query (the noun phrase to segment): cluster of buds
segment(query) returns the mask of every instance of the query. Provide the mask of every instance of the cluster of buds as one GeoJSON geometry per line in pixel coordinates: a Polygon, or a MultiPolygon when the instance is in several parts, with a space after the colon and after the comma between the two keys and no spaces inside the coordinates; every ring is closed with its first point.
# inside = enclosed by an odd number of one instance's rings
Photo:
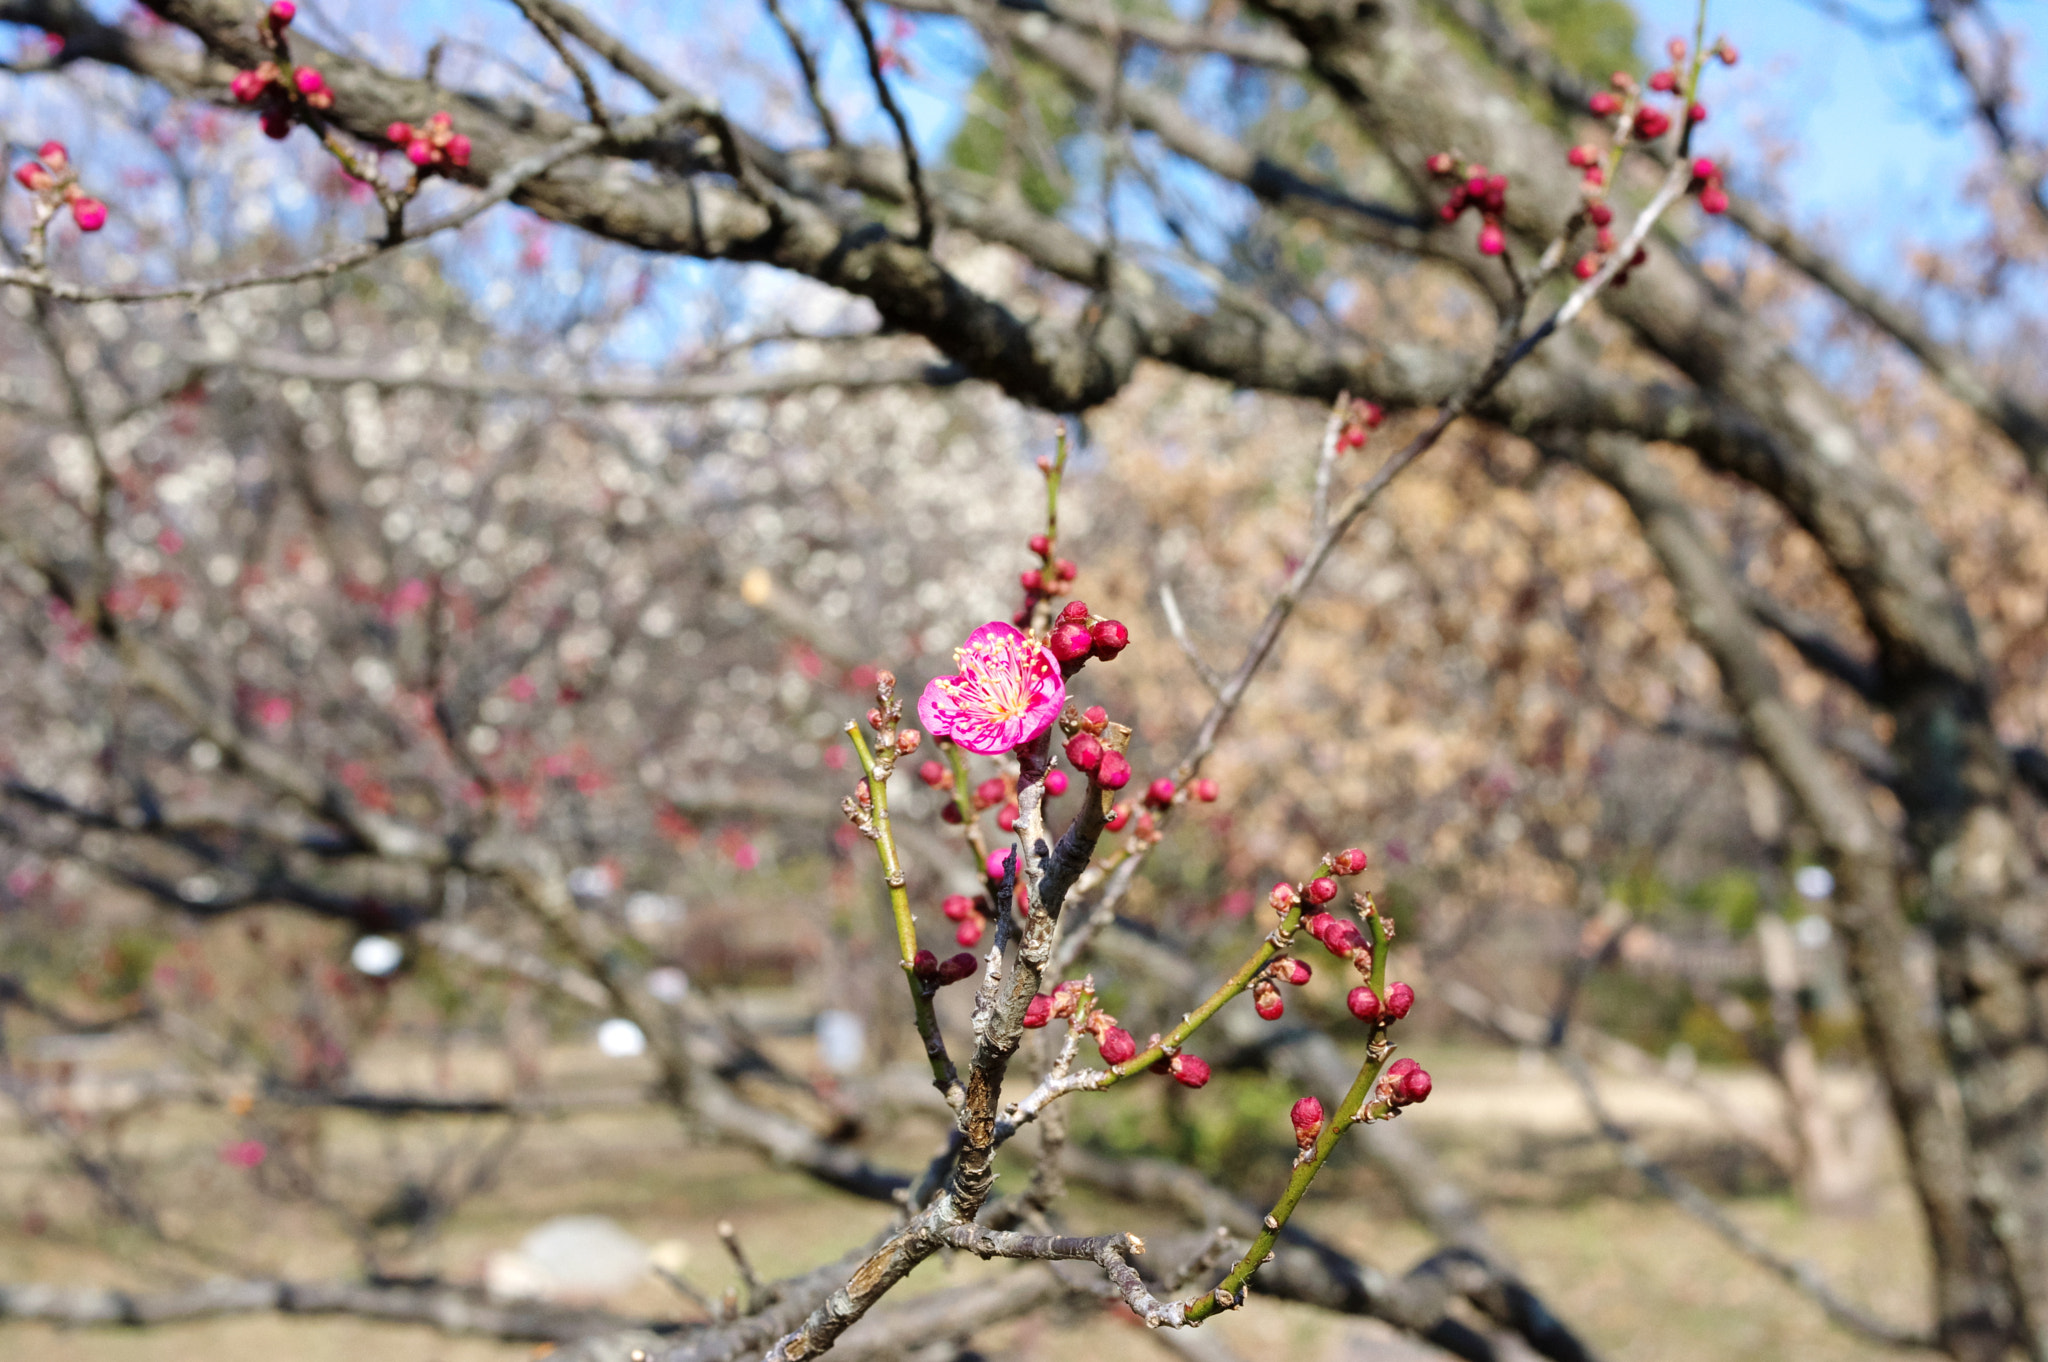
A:
{"type": "Polygon", "coordinates": [[[1426,1100],[1433,1088],[1433,1082],[1428,1072],[1414,1059],[1405,1057],[1393,1062],[1382,1074],[1376,1086],[1376,1096],[1390,1107],[1396,1109],[1426,1100]]]}
{"type": "Polygon", "coordinates": [[[1055,620],[1047,646],[1061,665],[1063,676],[1071,677],[1090,657],[1111,662],[1129,645],[1129,630],[1118,620],[1094,617],[1085,602],[1076,600],[1068,603],[1055,620]]]}
{"type": "Polygon", "coordinates": [[[1312,977],[1312,968],[1304,961],[1283,955],[1274,959],[1251,984],[1255,1010],[1262,1019],[1272,1021],[1282,1016],[1285,1010],[1279,986],[1283,984],[1298,986],[1306,985],[1312,977]]]}
{"type": "Polygon", "coordinates": [[[956,941],[959,946],[971,948],[977,944],[985,932],[990,908],[987,899],[972,899],[965,895],[951,895],[942,901],[941,911],[948,920],[957,924],[956,941]]]}
{"type": "Polygon", "coordinates": [[[1702,157],[1693,161],[1691,189],[1698,195],[1701,210],[1710,215],[1720,215],[1727,211],[1730,201],[1723,180],[1722,168],[1710,158],[1702,157]]]}
{"type": "Polygon", "coordinates": [[[15,170],[15,179],[38,198],[37,221],[45,224],[61,206],[68,207],[78,228],[86,232],[96,232],[106,223],[107,209],[103,202],[86,194],[78,183],[76,169],[64,144],[53,140],[45,143],[38,150],[38,159],[27,162],[15,170]]]}
{"type": "Polygon", "coordinates": [[[1026,625],[1038,601],[1055,597],[1067,593],[1078,574],[1077,566],[1069,559],[1056,557],[1054,543],[1047,534],[1034,534],[1028,542],[1029,549],[1040,561],[1040,567],[1024,570],[1020,575],[1020,584],[1026,593],[1027,602],[1016,621],[1020,628],[1026,625]]]}
{"type": "Polygon", "coordinates": [[[471,143],[467,136],[454,132],[451,116],[444,112],[435,112],[419,127],[400,121],[391,123],[385,132],[387,140],[403,151],[408,160],[423,172],[466,167],[470,161],[471,143]]]}
{"type": "Polygon", "coordinates": [[[323,112],[333,106],[333,96],[318,68],[292,64],[285,32],[297,15],[294,0],[275,0],[266,13],[260,28],[264,42],[277,55],[251,69],[238,71],[230,83],[230,91],[237,102],[245,105],[261,105],[261,124],[265,135],[279,141],[289,135],[297,111],[307,109],[323,112]]]}
{"type": "Polygon", "coordinates": [[[1450,152],[1440,152],[1428,158],[1427,168],[1436,178],[1456,181],[1439,212],[1440,219],[1447,224],[1456,222],[1467,209],[1479,212],[1482,220],[1477,249],[1484,255],[1501,255],[1506,249],[1506,239],[1501,223],[1509,180],[1505,175],[1490,173],[1485,165],[1469,164],[1461,167],[1450,152]]]}
{"type": "MultiPolygon", "coordinates": [[[[1021,1024],[1028,1029],[1042,1028],[1055,1019],[1070,1019],[1074,1031],[1094,1037],[1102,1060],[1113,1067],[1135,1058],[1140,1048],[1131,1033],[1118,1025],[1115,1017],[1094,1005],[1093,978],[1061,982],[1050,995],[1036,994],[1029,1000],[1021,1024]]],[[[1211,1067],[1198,1057],[1178,1052],[1163,1056],[1151,1068],[1192,1089],[1204,1086],[1211,1077],[1211,1067]]]]}
{"type": "MultiPolygon", "coordinates": [[[[1133,773],[1129,760],[1119,746],[1106,745],[1102,737],[1111,727],[1105,710],[1100,706],[1094,706],[1077,716],[1070,710],[1062,716],[1062,726],[1071,733],[1064,749],[1068,761],[1074,768],[1087,774],[1093,784],[1103,790],[1112,791],[1121,789],[1129,783],[1133,773]]],[[[1113,742],[1128,735],[1125,730],[1112,736],[1113,742]]]]}
{"type": "Polygon", "coordinates": [[[913,956],[911,972],[918,979],[934,989],[958,982],[974,975],[978,967],[974,956],[964,951],[940,962],[931,950],[921,949],[913,956]]]}
{"type": "Polygon", "coordinates": [[[1342,452],[1365,447],[1371,435],[1384,421],[1384,411],[1378,404],[1361,399],[1354,399],[1348,404],[1336,441],[1337,451],[1342,452]]]}

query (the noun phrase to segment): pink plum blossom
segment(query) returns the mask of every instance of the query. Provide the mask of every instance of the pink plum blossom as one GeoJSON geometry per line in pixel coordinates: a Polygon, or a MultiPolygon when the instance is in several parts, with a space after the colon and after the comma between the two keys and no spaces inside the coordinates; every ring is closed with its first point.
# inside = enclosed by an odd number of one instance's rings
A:
{"type": "Polygon", "coordinates": [[[960,674],[932,679],[918,701],[918,714],[925,728],[936,736],[947,736],[967,751],[989,756],[1004,753],[1045,733],[1061,709],[1066,695],[1060,665],[1052,653],[1008,623],[992,622],[976,630],[954,654],[960,674]]]}

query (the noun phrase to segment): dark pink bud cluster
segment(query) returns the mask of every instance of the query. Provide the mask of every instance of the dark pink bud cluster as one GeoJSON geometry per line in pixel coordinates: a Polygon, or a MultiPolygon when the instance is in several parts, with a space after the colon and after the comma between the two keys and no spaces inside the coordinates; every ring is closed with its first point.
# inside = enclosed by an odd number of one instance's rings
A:
{"type": "MultiPolygon", "coordinates": [[[[1365,447],[1371,435],[1384,421],[1384,411],[1378,404],[1356,398],[1348,406],[1336,441],[1339,452],[1365,447]]],[[[1437,158],[1432,158],[1431,165],[1435,165],[1437,158]]],[[[1447,153],[1438,154],[1447,158],[1447,153]]]]}
{"type": "MultiPolygon", "coordinates": [[[[54,212],[59,204],[68,207],[78,228],[86,232],[96,232],[104,226],[108,211],[104,203],[86,194],[78,183],[76,169],[63,143],[52,140],[44,143],[38,150],[38,159],[28,161],[14,171],[17,182],[41,199],[45,213],[54,212]]],[[[47,217],[39,217],[38,222],[47,221],[47,217]]]]}
{"type": "Polygon", "coordinates": [[[1694,161],[1692,167],[1692,188],[1698,195],[1701,209],[1709,215],[1720,215],[1727,211],[1730,201],[1724,185],[1722,168],[1710,158],[1702,157],[1694,161]]]}
{"type": "Polygon", "coordinates": [[[1305,1151],[1313,1147],[1325,1125],[1325,1113],[1320,1100],[1313,1096],[1305,1096],[1295,1102],[1290,1111],[1290,1120],[1294,1130],[1298,1148],[1305,1151]]]}
{"type": "Polygon", "coordinates": [[[1453,223],[1468,210],[1477,210],[1482,220],[1478,241],[1479,250],[1486,255],[1501,255],[1506,249],[1506,239],[1501,223],[1509,181],[1506,175],[1490,173],[1484,165],[1473,164],[1460,168],[1450,153],[1437,153],[1426,164],[1431,173],[1438,178],[1455,181],[1445,202],[1439,207],[1439,216],[1445,224],[1453,223]]]}
{"type": "Polygon", "coordinates": [[[471,139],[454,131],[451,117],[446,112],[435,112],[424,124],[417,127],[402,121],[390,123],[385,139],[403,151],[407,159],[423,173],[465,167],[470,163],[471,139]]]}
{"type": "Polygon", "coordinates": [[[297,8],[292,0],[276,0],[266,11],[259,34],[275,57],[236,73],[230,82],[230,92],[239,104],[260,106],[261,126],[266,136],[278,141],[288,136],[295,120],[307,111],[323,112],[333,107],[334,99],[322,73],[314,67],[292,64],[286,32],[296,17],[297,8]]]}
{"type": "Polygon", "coordinates": [[[1027,627],[1039,602],[1068,593],[1078,574],[1077,565],[1070,560],[1056,557],[1056,544],[1047,534],[1032,535],[1028,542],[1028,549],[1039,559],[1040,565],[1020,572],[1019,581],[1025,593],[1025,603],[1013,621],[1020,628],[1027,627]]]}
{"type": "Polygon", "coordinates": [[[1425,1100],[1434,1087],[1429,1073],[1413,1058],[1403,1058],[1393,1062],[1382,1075],[1378,1086],[1385,1099],[1395,1108],[1411,1105],[1425,1100]]]}
{"type": "Polygon", "coordinates": [[[941,912],[948,920],[957,924],[956,944],[970,948],[976,945],[986,930],[989,905],[986,899],[970,899],[967,895],[950,895],[942,901],[941,912]]]}

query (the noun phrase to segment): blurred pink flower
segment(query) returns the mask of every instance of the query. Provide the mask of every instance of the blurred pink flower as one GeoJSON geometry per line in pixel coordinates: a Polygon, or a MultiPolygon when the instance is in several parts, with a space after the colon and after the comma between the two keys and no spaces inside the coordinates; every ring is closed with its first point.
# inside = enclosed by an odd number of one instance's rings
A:
{"type": "Polygon", "coordinates": [[[267,1146],[260,1140],[246,1139],[229,1143],[220,1151],[222,1161],[236,1167],[253,1169],[263,1163],[267,1156],[267,1146]]]}
{"type": "Polygon", "coordinates": [[[989,756],[1007,752],[1047,731],[1066,699],[1060,667],[1052,653],[1008,623],[992,622],[976,630],[954,655],[961,674],[932,679],[918,701],[918,714],[926,729],[936,736],[948,736],[965,750],[989,756]]]}

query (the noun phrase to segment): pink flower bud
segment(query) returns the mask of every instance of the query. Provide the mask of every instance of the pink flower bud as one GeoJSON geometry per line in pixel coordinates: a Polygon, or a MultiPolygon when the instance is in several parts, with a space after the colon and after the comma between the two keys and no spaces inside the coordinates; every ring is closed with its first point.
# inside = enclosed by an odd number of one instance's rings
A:
{"type": "Polygon", "coordinates": [[[1334,956],[1347,957],[1354,951],[1365,945],[1364,937],[1357,926],[1342,920],[1334,920],[1320,937],[1324,945],[1334,956]]]}
{"type": "Polygon", "coordinates": [[[1337,919],[1327,912],[1318,912],[1307,919],[1304,925],[1310,936],[1321,942],[1329,928],[1337,924],[1337,919]]]}
{"type": "Polygon", "coordinates": [[[1100,705],[1089,707],[1083,714],[1084,725],[1093,733],[1100,734],[1108,723],[1106,710],[1100,705]]]}
{"type": "Polygon", "coordinates": [[[446,149],[449,162],[458,167],[465,167],[469,164],[472,146],[471,140],[465,135],[457,134],[450,137],[446,149]]]}
{"type": "Polygon", "coordinates": [[[1131,780],[1132,770],[1129,762],[1121,752],[1105,751],[1095,772],[1096,781],[1105,789],[1114,790],[1123,788],[1131,780]]]}
{"type": "Polygon", "coordinates": [[[1033,996],[1028,1003],[1022,1019],[1022,1025],[1030,1030],[1044,1027],[1051,1020],[1053,1013],[1053,1000],[1051,996],[1043,993],[1038,993],[1033,996]]]}
{"type": "Polygon", "coordinates": [[[1602,202],[1596,202],[1589,206],[1588,215],[1591,222],[1597,227],[1605,227],[1611,223],[1613,216],[1613,210],[1609,204],[1602,202]]]}
{"type": "Polygon", "coordinates": [[[1494,256],[1502,254],[1505,249],[1505,236],[1497,224],[1488,222],[1482,228],[1478,238],[1478,249],[1483,255],[1494,256]]]}
{"type": "Polygon", "coordinates": [[[1198,1089],[1204,1086],[1211,1078],[1211,1067],[1199,1057],[1186,1054],[1177,1054],[1169,1061],[1168,1070],[1173,1078],[1185,1086],[1198,1089]]]}
{"type": "Polygon", "coordinates": [[[1164,808],[1172,804],[1177,790],[1175,783],[1170,779],[1162,777],[1149,784],[1145,797],[1145,803],[1158,808],[1164,808]]]}
{"type": "Polygon", "coordinates": [[[1253,983],[1252,988],[1255,1010],[1258,1016],[1264,1020],[1271,1021],[1279,1019],[1284,1014],[1284,1002],[1277,987],[1268,979],[1262,977],[1253,983]]]}
{"type": "Polygon", "coordinates": [[[1608,117],[1618,112],[1622,106],[1620,98],[1609,92],[1603,91],[1593,94],[1589,101],[1589,109],[1595,116],[1608,117]]]}
{"type": "Polygon", "coordinates": [[[48,166],[51,170],[60,172],[65,169],[69,161],[68,151],[64,144],[55,140],[49,140],[40,146],[37,154],[48,166]]]}
{"type": "Polygon", "coordinates": [[[972,976],[977,971],[977,961],[972,954],[962,952],[937,965],[936,978],[939,986],[946,986],[972,976]]]}
{"type": "Polygon", "coordinates": [[[1081,731],[1066,743],[1065,752],[1068,760],[1075,768],[1084,772],[1095,772],[1104,756],[1104,749],[1099,739],[1091,734],[1081,731]]]}
{"type": "Polygon", "coordinates": [[[1129,632],[1124,624],[1115,620],[1103,620],[1091,628],[1094,656],[1104,661],[1112,660],[1129,645],[1129,632]]]}
{"type": "Polygon", "coordinates": [[[1363,872],[1369,864],[1369,857],[1362,848],[1348,848],[1332,857],[1332,869],[1338,876],[1352,876],[1363,872]]]}
{"type": "Polygon", "coordinates": [[[1028,541],[1028,546],[1031,552],[1043,558],[1051,552],[1051,541],[1045,534],[1034,534],[1028,541]]]}
{"type": "Polygon", "coordinates": [[[1583,281],[1592,279],[1598,272],[1601,263],[1596,256],[1589,254],[1581,256],[1574,264],[1573,273],[1576,278],[1583,281]]]}
{"type": "Polygon", "coordinates": [[[972,916],[958,924],[955,936],[956,944],[962,947],[972,948],[979,942],[985,930],[985,921],[978,916],[972,916]]]}
{"type": "Polygon", "coordinates": [[[919,767],[918,775],[921,781],[935,789],[949,788],[952,782],[952,773],[944,763],[936,760],[928,760],[919,767]]]}
{"type": "Polygon", "coordinates": [[[1275,884],[1269,894],[1269,904],[1277,914],[1284,916],[1299,900],[1299,896],[1293,885],[1283,882],[1275,884]]]}
{"type": "Polygon", "coordinates": [[[14,176],[23,187],[32,191],[39,192],[51,183],[52,177],[46,168],[39,163],[30,161],[15,169],[14,176]]]}
{"type": "Polygon", "coordinates": [[[1006,804],[998,811],[996,819],[998,827],[1005,832],[1013,832],[1021,812],[1019,807],[1014,801],[1006,804]]]}
{"type": "Polygon", "coordinates": [[[1047,773],[1043,783],[1046,796],[1057,796],[1064,793],[1069,788],[1069,780],[1065,772],[1058,770],[1052,770],[1047,773]]]}
{"type": "Polygon", "coordinates": [[[1020,573],[1020,585],[1028,592],[1037,592],[1043,589],[1044,581],[1042,572],[1038,569],[1029,569],[1020,573]]]}
{"type": "Polygon", "coordinates": [[[1577,169],[1597,163],[1599,159],[1599,150],[1590,144],[1578,144],[1569,149],[1567,159],[1569,164],[1577,169]]]}
{"type": "Polygon", "coordinates": [[[934,953],[925,949],[919,949],[912,958],[912,974],[922,980],[930,980],[936,977],[938,970],[938,961],[934,953]]]}
{"type": "Polygon", "coordinates": [[[1411,986],[1403,982],[1395,982],[1388,984],[1385,1001],[1386,1010],[1391,1017],[1397,1020],[1406,1017],[1415,1002],[1415,992],[1411,986]]]}
{"type": "Polygon", "coordinates": [[[432,158],[433,148],[427,140],[416,137],[405,147],[405,153],[408,160],[417,166],[425,166],[432,158]]]}
{"type": "Polygon", "coordinates": [[[386,139],[396,145],[404,146],[415,140],[414,131],[409,124],[402,121],[396,121],[389,125],[386,132],[386,139]]]}
{"type": "Polygon", "coordinates": [[[1428,1072],[1419,1067],[1402,1078],[1400,1086],[1400,1094],[1405,1103],[1418,1103],[1424,1101],[1433,1089],[1433,1082],[1428,1072]]]}
{"type": "Polygon", "coordinates": [[[1098,1040],[1098,1050],[1105,1063],[1114,1066],[1127,1062],[1137,1054],[1138,1048],[1136,1041],[1128,1031],[1120,1027],[1110,1026],[1103,1030],[1098,1040]]]}
{"type": "Polygon", "coordinates": [[[960,923],[974,912],[972,900],[966,896],[957,894],[946,897],[942,902],[941,909],[943,915],[949,920],[960,923]]]}
{"type": "Polygon", "coordinates": [[[70,200],[70,210],[79,229],[85,232],[96,232],[104,226],[107,218],[107,207],[100,201],[90,197],[80,196],[70,200]]]}
{"type": "Polygon", "coordinates": [[[1306,885],[1306,897],[1311,904],[1320,905],[1328,903],[1336,897],[1339,889],[1334,880],[1324,877],[1319,877],[1306,885]]]}
{"type": "Polygon", "coordinates": [[[1001,778],[991,778],[978,785],[974,793],[974,802],[977,810],[986,809],[1004,800],[1007,795],[1007,789],[1001,778]]]}
{"type": "Polygon", "coordinates": [[[959,825],[964,821],[957,805],[949,801],[940,807],[939,815],[942,821],[952,825],[959,825]]]}
{"type": "Polygon", "coordinates": [[[1013,848],[989,853],[985,866],[988,878],[992,881],[1000,881],[1005,877],[1009,865],[1015,855],[1013,848]]]}
{"type": "Polygon", "coordinates": [[[1061,624],[1052,631],[1049,646],[1056,659],[1064,664],[1088,657],[1094,646],[1090,631],[1084,624],[1071,622],[1061,624]]]}
{"type": "Polygon", "coordinates": [[[1272,968],[1276,977],[1287,983],[1297,986],[1306,985],[1312,977],[1311,967],[1304,960],[1283,956],[1274,961],[1272,968]]]}
{"type": "Polygon", "coordinates": [[[1199,778],[1191,782],[1189,789],[1193,798],[1200,802],[1215,802],[1218,796],[1218,787],[1215,781],[1207,778],[1199,778]]]}
{"type": "Polygon", "coordinates": [[[1677,79],[1674,73],[1668,69],[1656,72],[1649,78],[1648,85],[1651,90],[1666,93],[1674,91],[1677,86],[1677,79]]]}
{"type": "Polygon", "coordinates": [[[1739,53],[1736,47],[1724,41],[1717,47],[1715,54],[1724,65],[1731,67],[1735,66],[1739,59],[1739,53]]]}
{"type": "Polygon", "coordinates": [[[1070,559],[1061,558],[1056,561],[1053,566],[1054,575],[1060,580],[1069,582],[1075,580],[1078,574],[1077,565],[1070,559]]]}
{"type": "Polygon", "coordinates": [[[1725,213],[1730,205],[1729,197],[1725,190],[1718,185],[1711,185],[1702,191],[1699,201],[1703,211],[1711,215],[1719,215],[1725,213]]]}
{"type": "Polygon", "coordinates": [[[1378,1019],[1382,1009],[1380,998],[1368,987],[1362,985],[1351,990],[1347,996],[1347,1006],[1351,1013],[1360,1020],[1370,1023],[1378,1019]]]}
{"type": "Polygon", "coordinates": [[[299,67],[294,76],[295,84],[301,93],[310,95],[326,90],[326,85],[322,73],[313,67],[299,67]]]}
{"type": "Polygon", "coordinates": [[[1707,107],[1699,103],[1694,103],[1688,108],[1687,116],[1690,123],[1697,124],[1707,121],[1708,113],[1707,107]]]}
{"type": "Polygon", "coordinates": [[[1057,618],[1060,623],[1080,623],[1085,627],[1091,613],[1086,603],[1078,600],[1069,602],[1062,610],[1057,618]]]}
{"type": "Polygon", "coordinates": [[[1455,172],[1455,160],[1449,152],[1440,152],[1430,156],[1426,162],[1426,167],[1432,175],[1441,176],[1447,176],[1455,172]]]}
{"type": "Polygon", "coordinates": [[[1653,140],[1664,135],[1670,128],[1671,122],[1670,117],[1657,108],[1643,107],[1638,110],[1634,118],[1633,126],[1637,137],[1644,140],[1653,140]]]}
{"type": "Polygon", "coordinates": [[[268,11],[269,20],[274,28],[281,29],[290,25],[296,17],[297,7],[293,0],[274,0],[268,11]]]}
{"type": "Polygon", "coordinates": [[[247,104],[255,102],[262,94],[265,84],[262,78],[253,70],[237,71],[230,83],[230,90],[233,97],[239,103],[247,104]]]}
{"type": "Polygon", "coordinates": [[[1130,820],[1132,810],[1126,805],[1119,805],[1114,807],[1106,817],[1105,822],[1106,829],[1111,832],[1120,832],[1130,820]]]}
{"type": "Polygon", "coordinates": [[[1311,1147],[1322,1132],[1325,1119],[1324,1108],[1315,1096],[1307,1096],[1295,1101],[1290,1112],[1290,1120],[1295,1131],[1298,1146],[1303,1149],[1311,1147]]]}

